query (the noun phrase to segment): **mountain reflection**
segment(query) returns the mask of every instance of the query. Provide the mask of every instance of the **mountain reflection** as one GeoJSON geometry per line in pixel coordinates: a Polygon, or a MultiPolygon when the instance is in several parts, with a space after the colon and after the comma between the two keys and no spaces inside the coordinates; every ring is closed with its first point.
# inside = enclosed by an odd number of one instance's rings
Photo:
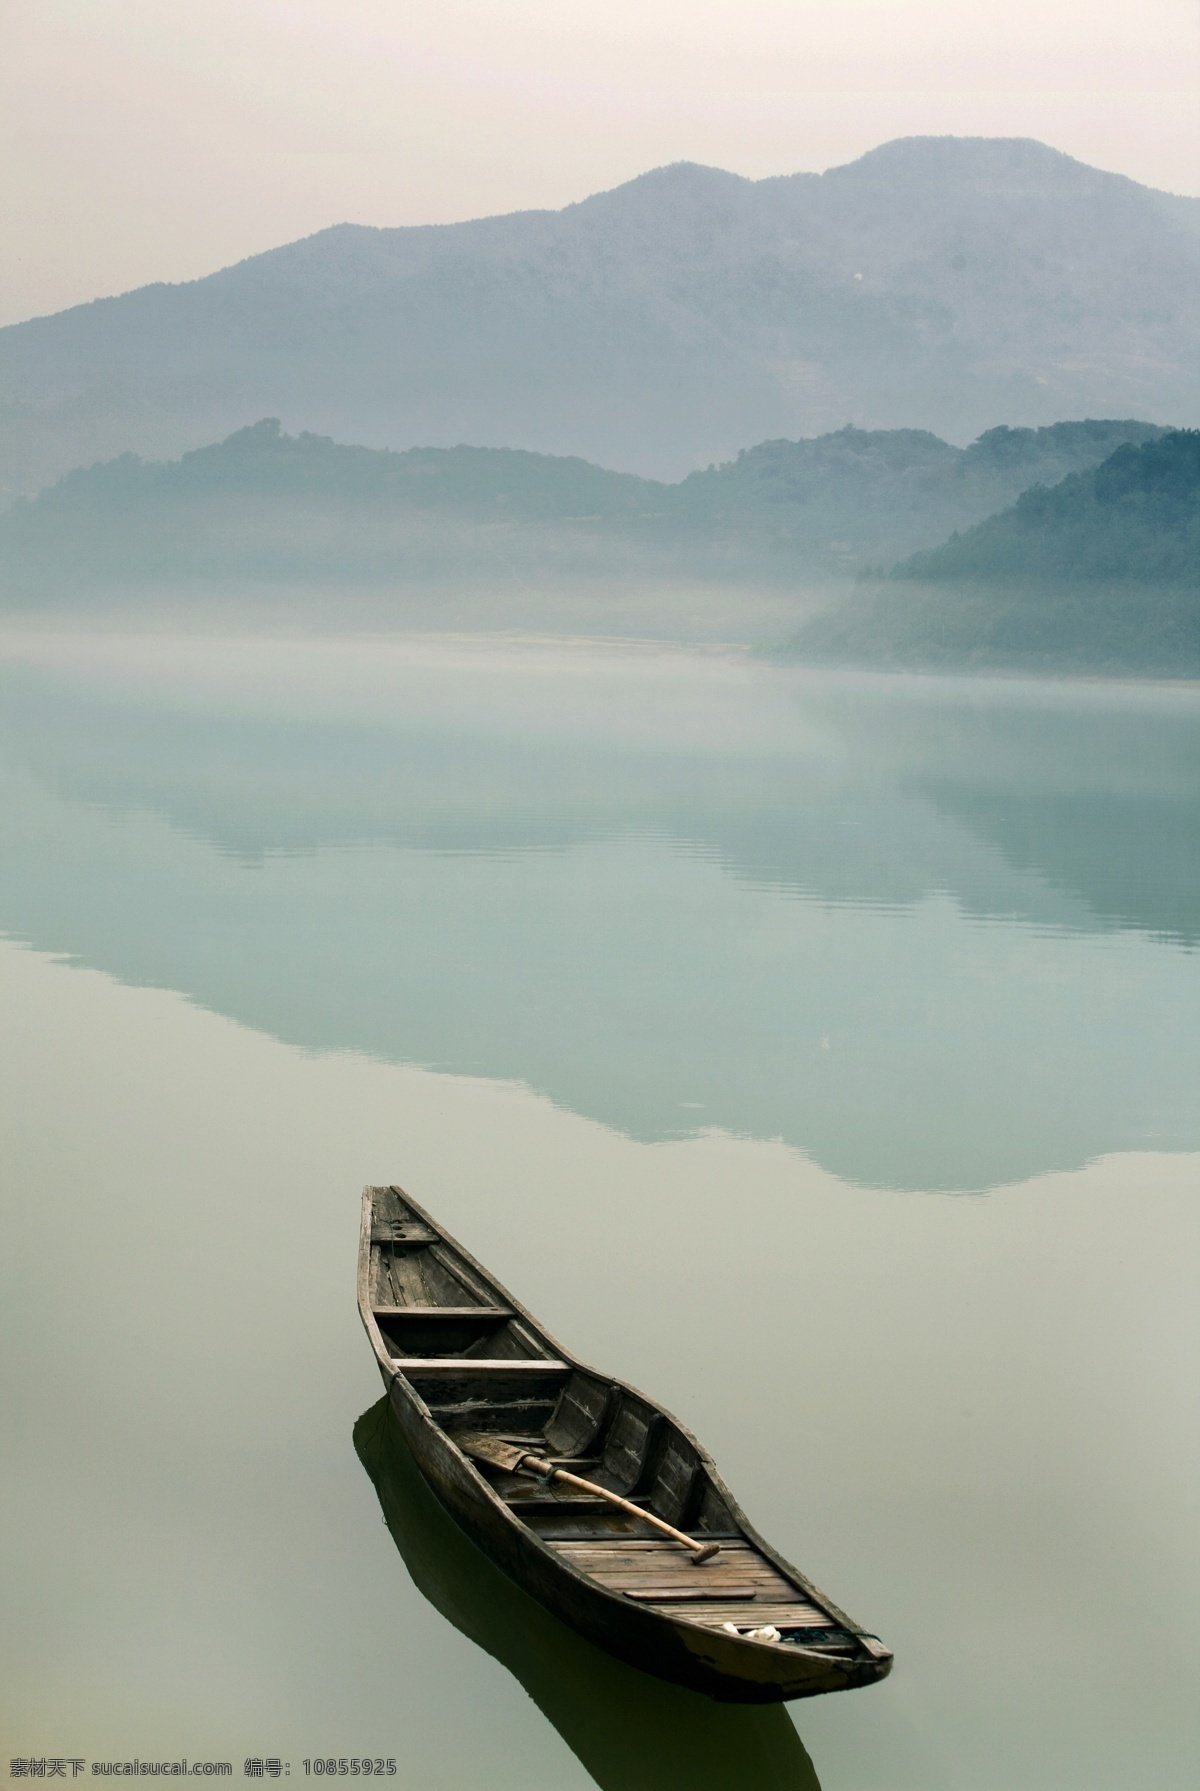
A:
{"type": "Polygon", "coordinates": [[[620,739],[557,739],[535,725],[522,732],[483,711],[464,725],[404,725],[181,711],[142,701],[100,700],[35,674],[1,672],[0,753],[62,795],[119,810],[151,809],[185,832],[242,859],[371,842],[421,850],[479,853],[561,850],[635,831],[717,859],[734,875],[816,900],[892,906],[944,889],[972,913],[1025,918],[1083,930],[1142,929],[1191,944],[1200,939],[1200,703],[1121,706],[1118,686],[1112,708],[921,699],[919,694],[807,693],[808,750],[745,753],[719,741],[696,752],[620,739]]]}
{"type": "Polygon", "coordinates": [[[366,646],[341,669],[350,686],[330,698],[311,664],[303,699],[216,698],[10,667],[0,672],[0,929],[133,982],[162,984],[287,1042],[527,1083],[564,1106],[648,1142],[712,1127],[796,1145],[845,1178],[900,1188],[984,1188],[1124,1149],[1200,1146],[1200,1048],[1194,1023],[1200,930],[1200,705],[1189,691],[785,679],[767,671],[639,673],[635,698],[611,676],[537,682],[500,654],[432,680],[419,666],[391,666],[385,701],[354,703],[374,664],[366,646]]]}
{"type": "Polygon", "coordinates": [[[374,1485],[388,1528],[418,1590],[459,1630],[503,1664],[514,1675],[603,1791],[770,1791],[821,1791],[813,1766],[784,1708],[727,1707],[642,1673],[600,1651],[560,1623],[499,1571],[453,1523],[426,1485],[393,1420],[386,1396],[359,1418],[354,1430],[355,1450],[374,1485]]]}

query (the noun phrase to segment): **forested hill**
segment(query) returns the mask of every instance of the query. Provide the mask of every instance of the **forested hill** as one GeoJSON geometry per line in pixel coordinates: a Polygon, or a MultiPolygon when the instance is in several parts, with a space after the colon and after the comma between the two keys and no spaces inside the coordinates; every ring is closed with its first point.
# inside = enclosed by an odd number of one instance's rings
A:
{"type": "Polygon", "coordinates": [[[515,582],[662,576],[718,584],[821,585],[928,545],[1008,504],[1022,489],[1096,464],[1122,442],[1146,442],[1162,432],[1152,425],[1125,420],[1061,423],[1041,429],[994,429],[963,450],[925,432],[842,430],[813,440],[768,442],[673,485],[606,470],[576,458],[472,447],[391,451],[345,446],[315,435],[289,436],[269,419],[174,462],[148,464],[131,455],[71,474],[47,491],[0,516],[0,597],[40,601],[102,594],[106,586],[232,579],[300,585],[433,585],[464,578],[502,588],[515,582]]]}
{"type": "Polygon", "coordinates": [[[1200,585],[1200,430],[1177,430],[1140,444],[1126,442],[1096,468],[1069,477],[1049,489],[1040,484],[1022,494],[1013,506],[931,551],[917,553],[895,569],[895,578],[934,583],[984,580],[1003,583],[1112,582],[1154,585],[1200,585]]]}
{"type": "Polygon", "coordinates": [[[1035,486],[1003,512],[898,566],[888,580],[865,586],[848,602],[815,618],[796,638],[792,650],[804,658],[887,665],[1052,668],[1200,676],[1200,430],[1178,430],[1140,444],[1125,443],[1094,469],[1069,476],[1053,487],[1035,486]]]}

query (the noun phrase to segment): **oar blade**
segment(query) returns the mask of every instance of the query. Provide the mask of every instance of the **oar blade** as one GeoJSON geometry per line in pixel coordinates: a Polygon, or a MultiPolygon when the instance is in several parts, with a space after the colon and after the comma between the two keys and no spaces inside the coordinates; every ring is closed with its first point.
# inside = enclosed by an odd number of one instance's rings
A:
{"type": "Polygon", "coordinates": [[[468,1432],[451,1433],[453,1441],[460,1450],[471,1459],[484,1462],[509,1472],[515,1472],[529,1452],[528,1448],[513,1444],[488,1433],[468,1432]]]}

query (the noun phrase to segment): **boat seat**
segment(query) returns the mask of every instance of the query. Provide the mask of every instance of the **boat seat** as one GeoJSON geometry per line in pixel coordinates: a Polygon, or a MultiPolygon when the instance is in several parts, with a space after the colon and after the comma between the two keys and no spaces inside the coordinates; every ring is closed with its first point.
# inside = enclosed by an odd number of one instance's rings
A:
{"type": "Polygon", "coordinates": [[[516,1320],[517,1316],[510,1306],[482,1304],[439,1304],[410,1301],[403,1303],[374,1303],[371,1312],[392,1357],[411,1360],[422,1355],[437,1359],[466,1355],[479,1360],[539,1358],[536,1338],[516,1320]]]}
{"type": "Polygon", "coordinates": [[[464,1318],[505,1320],[513,1316],[513,1308],[477,1304],[458,1306],[404,1304],[400,1305],[377,1305],[372,1308],[376,1319],[397,1317],[451,1321],[464,1318]]]}
{"type": "Polygon", "coordinates": [[[414,1247],[434,1244],[441,1241],[438,1234],[428,1228],[411,1225],[404,1227],[398,1225],[394,1227],[376,1222],[371,1231],[371,1244],[376,1246],[403,1247],[414,1247]]]}
{"type": "Polygon", "coordinates": [[[568,1371],[570,1365],[558,1359],[546,1358],[487,1358],[456,1356],[442,1358],[419,1356],[415,1357],[391,1357],[391,1365],[407,1377],[409,1370],[431,1371],[436,1374],[452,1372],[460,1376],[467,1374],[474,1376],[478,1371],[517,1375],[532,1371],[568,1371]]]}

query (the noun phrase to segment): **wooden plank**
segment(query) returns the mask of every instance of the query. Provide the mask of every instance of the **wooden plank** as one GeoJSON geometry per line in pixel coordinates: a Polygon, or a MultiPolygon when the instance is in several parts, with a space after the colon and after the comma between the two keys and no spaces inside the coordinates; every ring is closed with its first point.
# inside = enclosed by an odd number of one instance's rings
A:
{"type": "Polygon", "coordinates": [[[637,1540],[648,1531],[642,1519],[616,1513],[608,1522],[602,1521],[602,1514],[598,1513],[593,1517],[583,1513],[573,1515],[566,1513],[562,1524],[549,1523],[546,1519],[555,1517],[555,1513],[543,1513],[529,1518],[530,1526],[550,1545],[557,1548],[561,1543],[603,1541],[611,1537],[617,1540],[637,1540]],[[577,1533],[573,1533],[574,1526],[578,1526],[577,1533]]]}
{"type": "MultiPolygon", "coordinates": [[[[691,1584],[699,1569],[677,1574],[663,1572],[661,1566],[650,1566],[640,1569],[621,1568],[616,1570],[607,1569],[603,1566],[576,1560],[573,1564],[581,1571],[607,1585],[671,1584],[682,1587],[691,1584]]],[[[710,1570],[700,1575],[715,1590],[729,1585],[750,1584],[758,1591],[786,1601],[803,1596],[784,1581],[737,1572],[717,1573],[712,1570],[714,1563],[710,1562],[703,1565],[710,1570]]],[[[688,1557],[681,1552],[681,1560],[685,1569],[689,1568],[688,1557]]]]}
{"type": "MultiPolygon", "coordinates": [[[[674,1564],[666,1562],[630,1563],[609,1563],[594,1557],[570,1557],[572,1564],[593,1575],[606,1581],[650,1582],[657,1583],[666,1579],[683,1584],[688,1583],[699,1568],[692,1566],[688,1556],[682,1549],[676,1559],[680,1566],[679,1571],[671,1571],[674,1564]]],[[[723,1569],[718,1558],[704,1563],[704,1577],[713,1584],[733,1581],[772,1587],[785,1597],[804,1596],[779,1576],[747,1573],[743,1567],[731,1562],[723,1569]]]]}
{"type": "Polygon", "coordinates": [[[507,1334],[517,1344],[535,1353],[546,1346],[542,1338],[533,1331],[528,1325],[524,1324],[511,1308],[496,1310],[505,1310],[510,1321],[507,1334]]]}
{"type": "Polygon", "coordinates": [[[640,1601],[668,1602],[672,1603],[728,1601],[738,1602],[755,1599],[757,1595],[755,1588],[735,1587],[714,1592],[705,1589],[649,1587],[624,1590],[623,1596],[640,1601]]]}
{"type": "Polygon", "coordinates": [[[635,1565],[628,1563],[607,1564],[602,1560],[575,1557],[572,1563],[605,1580],[649,1581],[653,1583],[665,1583],[669,1579],[672,1583],[687,1584],[697,1572],[714,1585],[733,1582],[773,1588],[783,1597],[805,1596],[780,1576],[763,1573],[748,1573],[742,1564],[731,1563],[723,1570],[719,1559],[707,1561],[700,1567],[693,1567],[682,1549],[676,1559],[681,1565],[681,1571],[671,1572],[672,1563],[656,1562],[635,1565]]]}
{"type": "MultiPolygon", "coordinates": [[[[611,1537],[564,1539],[558,1545],[565,1559],[587,1571],[643,1575],[686,1568],[685,1579],[696,1570],[686,1553],[678,1549],[670,1557],[632,1552],[631,1546],[644,1538],[636,1530],[632,1535],[617,1533],[611,1537]],[[618,1552],[624,1548],[631,1548],[629,1553],[618,1552]]],[[[731,1573],[757,1580],[768,1578],[783,1584],[790,1583],[769,1570],[765,1575],[751,1559],[731,1554],[725,1556],[723,1544],[721,1555],[703,1564],[710,1577],[727,1577],[731,1573]]],[[[804,1597],[803,1590],[794,1588],[804,1597]]]]}
{"type": "Polygon", "coordinates": [[[678,1621],[716,1628],[732,1625],[742,1631],[771,1625],[782,1632],[799,1633],[806,1627],[803,1617],[787,1609],[750,1601],[734,1601],[701,1603],[673,1603],[669,1599],[645,1602],[638,1608],[647,1609],[662,1617],[678,1621]]]}
{"type": "Polygon", "coordinates": [[[672,1430],[655,1469],[653,1483],[656,1509],[669,1521],[686,1529],[700,1470],[699,1459],[693,1446],[672,1430]]]}
{"type": "Polygon", "coordinates": [[[440,1241],[437,1234],[426,1229],[396,1227],[395,1231],[385,1224],[381,1226],[377,1223],[372,1229],[370,1241],[372,1245],[428,1245],[440,1241]]]}
{"type": "MultiPolygon", "coordinates": [[[[723,1553],[742,1553],[753,1554],[755,1559],[766,1560],[741,1533],[732,1533],[727,1545],[723,1545],[723,1553]]],[[[626,1545],[644,1552],[673,1553],[672,1545],[660,1538],[648,1538],[642,1543],[626,1545]]],[[[717,1533],[695,1530],[690,1533],[699,1537],[717,1533]]]]}
{"type": "Polygon", "coordinates": [[[730,1604],[754,1602],[754,1610],[747,1612],[747,1622],[821,1626],[829,1623],[828,1617],[744,1542],[697,1569],[678,1551],[653,1543],[649,1548],[628,1537],[612,1543],[585,1542],[564,1546],[553,1536],[545,1538],[566,1559],[608,1589],[647,1603],[686,1603],[703,1615],[703,1608],[721,1606],[727,1619],[730,1604]]]}
{"type": "Polygon", "coordinates": [[[772,1622],[778,1630],[828,1630],[833,1627],[822,1611],[809,1615],[789,1609],[784,1605],[748,1604],[746,1605],[685,1605],[677,1610],[664,1608],[664,1615],[677,1615],[687,1623],[736,1623],[741,1630],[757,1630],[772,1622]]]}
{"type": "Polygon", "coordinates": [[[496,1291],[490,1280],[483,1275],[475,1272],[458,1251],[449,1249],[443,1239],[437,1239],[438,1246],[431,1253],[440,1266],[456,1280],[469,1293],[481,1299],[494,1300],[496,1291]]]}
{"type": "Polygon", "coordinates": [[[552,1546],[556,1546],[560,1541],[589,1541],[602,1540],[613,1536],[635,1538],[648,1532],[642,1519],[614,1511],[608,1518],[601,1514],[541,1512],[528,1515],[522,1519],[535,1534],[552,1546]]]}
{"type": "Polygon", "coordinates": [[[583,1570],[600,1583],[615,1587],[650,1585],[669,1586],[676,1589],[690,1588],[694,1581],[702,1579],[713,1592],[722,1592],[730,1586],[749,1585],[759,1596],[766,1595],[777,1601],[791,1602],[799,1596],[784,1584],[774,1583],[741,1575],[718,1576],[698,1571],[694,1576],[666,1575],[650,1570],[637,1573],[609,1573],[593,1571],[583,1566],[583,1570]]]}
{"type": "MultiPolygon", "coordinates": [[[[555,1548],[561,1544],[584,1544],[590,1542],[598,1547],[607,1547],[607,1538],[613,1538],[613,1546],[618,1542],[642,1542],[650,1539],[646,1530],[626,1530],[617,1521],[601,1530],[581,1530],[577,1537],[559,1536],[555,1530],[555,1548]]],[[[738,1537],[723,1537],[719,1530],[703,1530],[699,1537],[705,1542],[720,1542],[720,1550],[724,1556],[726,1546],[732,1549],[738,1544],[738,1537]]],[[[613,1511],[614,1520],[621,1514],[613,1511]]],[[[697,1531],[691,1530],[690,1535],[697,1536],[697,1531]]],[[[629,1518],[630,1524],[640,1520],[629,1518]]]]}
{"type": "Polygon", "coordinates": [[[559,1546],[562,1557],[603,1585],[617,1589],[648,1585],[701,1591],[703,1587],[723,1596],[729,1587],[750,1586],[758,1597],[769,1597],[776,1602],[809,1602],[803,1593],[768,1564],[744,1557],[724,1560],[719,1556],[699,1567],[693,1566],[681,1550],[669,1557],[626,1554],[622,1557],[615,1545],[561,1547],[553,1536],[544,1538],[553,1546],[559,1546]]]}
{"type": "Polygon", "coordinates": [[[383,1251],[378,1253],[378,1269],[375,1300],[381,1303],[388,1301],[389,1293],[393,1302],[404,1305],[417,1305],[428,1302],[428,1291],[417,1255],[383,1251]]]}
{"type": "MultiPolygon", "coordinates": [[[[615,1510],[609,1503],[591,1495],[580,1494],[532,1493],[510,1493],[505,1489],[498,1489],[506,1505],[511,1509],[590,1514],[594,1512],[605,1513],[615,1510]]],[[[631,1521],[635,1521],[633,1514],[626,1514],[631,1521]]],[[[644,1502],[640,1499],[629,1502],[640,1504],[644,1502]]]]}
{"type": "MultiPolygon", "coordinates": [[[[642,1537],[616,1538],[611,1544],[604,1541],[563,1545],[570,1559],[586,1559],[601,1568],[642,1573],[655,1571],[687,1558],[680,1555],[678,1545],[672,1552],[640,1550],[634,1546],[642,1537]]],[[[757,1558],[731,1549],[727,1553],[722,1545],[722,1554],[705,1565],[709,1576],[726,1574],[732,1572],[789,1583],[775,1568],[757,1558]]]]}
{"type": "Polygon", "coordinates": [[[535,1338],[523,1343],[513,1320],[509,1319],[497,1325],[493,1322],[484,1327],[475,1327],[484,1333],[463,1350],[464,1359],[470,1361],[479,1358],[492,1360],[519,1361],[542,1358],[539,1354],[540,1346],[535,1338]]]}
{"type": "Polygon", "coordinates": [[[471,1319],[502,1321],[512,1317],[511,1308],[483,1306],[376,1305],[372,1308],[376,1319],[401,1317],[405,1318],[458,1320],[471,1319]]]}
{"type": "Polygon", "coordinates": [[[663,1415],[647,1401],[622,1389],[618,1396],[616,1411],[610,1422],[603,1444],[604,1473],[611,1482],[614,1491],[624,1494],[637,1488],[642,1479],[650,1454],[664,1423],[663,1415]]]}
{"type": "Polygon", "coordinates": [[[547,1391],[544,1384],[521,1380],[488,1383],[491,1392],[487,1399],[458,1397],[462,1390],[457,1381],[432,1378],[423,1382],[415,1375],[412,1382],[430,1408],[435,1419],[449,1415],[456,1425],[477,1427],[481,1421],[491,1420],[500,1410],[508,1417],[513,1411],[546,1419],[553,1407],[553,1388],[547,1391]],[[502,1394],[504,1398],[503,1406],[497,1402],[502,1394]]]}
{"type": "Polygon", "coordinates": [[[577,1457],[581,1451],[592,1449],[603,1431],[606,1417],[616,1394],[612,1383],[594,1375],[576,1370],[563,1392],[551,1424],[547,1427],[546,1442],[551,1449],[572,1451],[577,1457]]]}
{"type": "MultiPolygon", "coordinates": [[[[653,1537],[643,1536],[616,1539],[612,1544],[598,1543],[594,1544],[582,1543],[565,1545],[571,1554],[594,1554],[597,1558],[653,1566],[657,1563],[674,1561],[680,1558],[678,1548],[670,1539],[658,1534],[653,1537]]],[[[720,1565],[725,1566],[735,1559],[742,1565],[753,1563],[760,1558],[738,1548],[736,1538],[722,1544],[720,1565]]],[[[709,1540],[707,1536],[699,1537],[697,1532],[683,1532],[694,1539],[709,1540]]],[[[716,1569],[718,1562],[713,1560],[712,1567],[716,1569]]]]}
{"type": "MultiPolygon", "coordinates": [[[[562,1547],[571,1555],[595,1555],[598,1560],[629,1560],[640,1564],[657,1560],[677,1560],[679,1553],[677,1546],[658,1537],[622,1537],[614,1542],[563,1542],[562,1547]]],[[[757,1565],[770,1572],[780,1571],[754,1549],[738,1545],[741,1539],[735,1537],[719,1546],[726,1563],[735,1560],[742,1565],[757,1565]]],[[[693,1537],[705,1537],[706,1531],[692,1530],[693,1537]]]]}
{"type": "MultiPolygon", "coordinates": [[[[623,1553],[622,1546],[641,1540],[637,1536],[630,1538],[618,1538],[613,1543],[571,1544],[568,1558],[587,1561],[606,1571],[651,1573],[687,1558],[676,1551],[670,1555],[661,1555],[633,1550],[623,1553]]],[[[719,1577],[734,1572],[760,1580],[767,1580],[790,1586],[789,1581],[769,1564],[731,1551],[726,1555],[722,1546],[722,1555],[706,1563],[709,1577],[719,1577]]]]}
{"type": "Polygon", "coordinates": [[[430,1357],[392,1357],[391,1362],[394,1367],[407,1375],[409,1370],[419,1370],[433,1374],[452,1373],[468,1378],[479,1372],[511,1373],[520,1374],[527,1371],[567,1372],[570,1364],[554,1359],[491,1359],[467,1357],[436,1358],[430,1357]]]}

